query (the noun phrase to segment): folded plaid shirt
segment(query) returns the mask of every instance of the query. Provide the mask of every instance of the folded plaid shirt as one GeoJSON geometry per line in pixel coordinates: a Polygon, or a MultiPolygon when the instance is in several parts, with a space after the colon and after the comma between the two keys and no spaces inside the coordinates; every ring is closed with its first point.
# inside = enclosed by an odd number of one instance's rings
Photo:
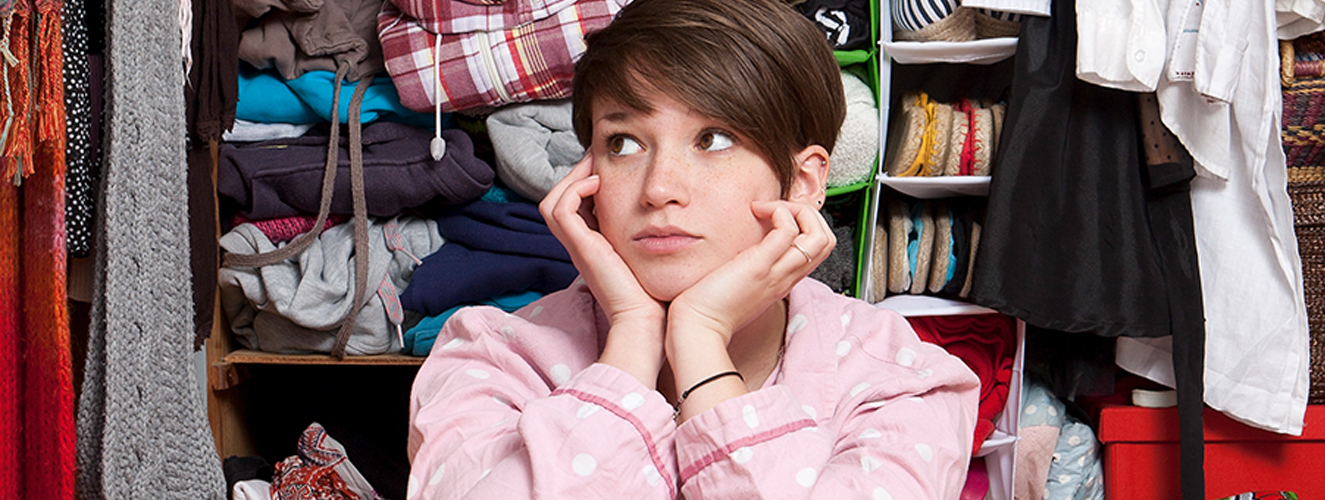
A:
{"type": "Polygon", "coordinates": [[[431,112],[438,99],[434,94],[435,77],[439,72],[442,84],[440,106],[442,111],[449,112],[538,100],[569,97],[575,61],[585,50],[583,39],[585,33],[604,27],[629,0],[508,0],[500,5],[485,6],[453,0],[392,0],[384,4],[379,20],[379,34],[388,70],[405,106],[420,112],[431,112]],[[428,16],[423,20],[406,13],[405,8],[428,16]],[[431,30],[435,26],[441,30],[439,35],[431,30]],[[435,46],[440,35],[440,50],[435,46]],[[497,27],[492,30],[477,28],[497,27]]]}
{"type": "Polygon", "coordinates": [[[433,33],[466,33],[476,31],[493,31],[511,28],[546,18],[577,2],[573,0],[389,0],[395,7],[433,33]]]}

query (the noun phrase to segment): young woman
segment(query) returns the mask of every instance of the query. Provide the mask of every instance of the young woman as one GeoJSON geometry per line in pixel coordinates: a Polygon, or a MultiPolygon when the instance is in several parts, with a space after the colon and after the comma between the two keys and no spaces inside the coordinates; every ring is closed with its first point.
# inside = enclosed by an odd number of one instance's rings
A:
{"type": "Polygon", "coordinates": [[[410,498],[611,498],[833,498],[956,499],[964,482],[977,410],[978,380],[960,360],[920,340],[899,315],[835,293],[807,276],[836,245],[830,229],[817,210],[824,201],[829,156],[845,113],[838,67],[824,38],[808,20],[776,0],[635,0],[606,28],[590,35],[574,79],[574,124],[587,156],[540,204],[543,216],[574,259],[583,279],[510,315],[494,308],[467,308],[450,318],[416,379],[411,400],[410,498]]]}

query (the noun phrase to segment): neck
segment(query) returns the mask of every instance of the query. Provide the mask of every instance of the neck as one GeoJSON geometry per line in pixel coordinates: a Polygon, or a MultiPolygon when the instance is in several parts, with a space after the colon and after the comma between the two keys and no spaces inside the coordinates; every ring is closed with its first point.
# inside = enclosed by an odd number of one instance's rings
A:
{"type": "Polygon", "coordinates": [[[744,376],[749,390],[755,390],[761,387],[778,362],[779,354],[784,343],[787,320],[787,301],[784,299],[776,302],[748,325],[734,333],[728,347],[728,354],[736,367],[744,376]]]}

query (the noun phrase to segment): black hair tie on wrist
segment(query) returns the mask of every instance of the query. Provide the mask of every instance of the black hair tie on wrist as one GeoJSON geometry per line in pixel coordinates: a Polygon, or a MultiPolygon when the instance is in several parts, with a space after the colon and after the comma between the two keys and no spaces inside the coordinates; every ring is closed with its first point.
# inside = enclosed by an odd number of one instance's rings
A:
{"type": "Polygon", "coordinates": [[[712,375],[694,384],[688,389],[681,393],[680,397],[676,403],[675,407],[678,413],[681,405],[688,397],[692,392],[700,387],[718,379],[729,376],[734,376],[739,377],[743,383],[744,381],[743,375],[737,371],[731,370],[712,375]]]}

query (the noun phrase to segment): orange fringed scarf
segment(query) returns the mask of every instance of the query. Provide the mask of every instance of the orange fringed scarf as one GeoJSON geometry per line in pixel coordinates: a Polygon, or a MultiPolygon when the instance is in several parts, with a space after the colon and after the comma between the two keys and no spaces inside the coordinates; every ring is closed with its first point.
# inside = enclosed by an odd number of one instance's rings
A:
{"type": "Polygon", "coordinates": [[[65,145],[66,138],[63,96],[61,17],[62,1],[19,0],[0,3],[4,31],[0,38],[0,173],[0,444],[0,498],[69,499],[74,497],[75,431],[67,297],[64,219],[65,145]]]}

